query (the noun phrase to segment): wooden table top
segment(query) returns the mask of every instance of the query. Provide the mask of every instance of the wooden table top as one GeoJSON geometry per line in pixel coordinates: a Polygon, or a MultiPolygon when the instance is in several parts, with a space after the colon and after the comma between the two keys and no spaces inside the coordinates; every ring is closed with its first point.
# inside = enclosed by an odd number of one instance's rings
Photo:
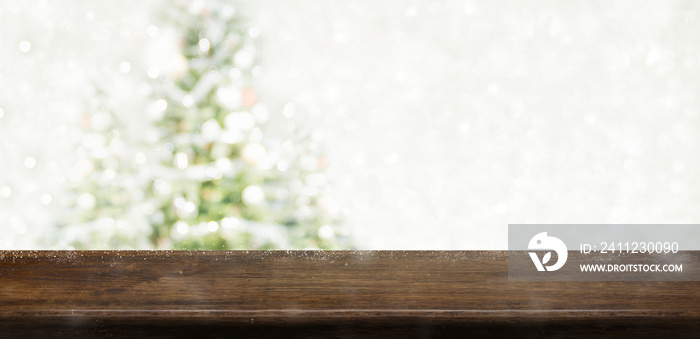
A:
{"type": "MultiPolygon", "coordinates": [[[[222,337],[237,334],[249,337],[450,337],[471,334],[488,337],[599,336],[633,335],[647,337],[663,334],[700,338],[700,282],[574,282],[508,281],[507,252],[503,251],[0,251],[0,337],[17,337],[51,332],[56,336],[170,337],[175,336],[222,337]]],[[[689,252],[696,260],[700,260],[700,252],[689,252]]]]}

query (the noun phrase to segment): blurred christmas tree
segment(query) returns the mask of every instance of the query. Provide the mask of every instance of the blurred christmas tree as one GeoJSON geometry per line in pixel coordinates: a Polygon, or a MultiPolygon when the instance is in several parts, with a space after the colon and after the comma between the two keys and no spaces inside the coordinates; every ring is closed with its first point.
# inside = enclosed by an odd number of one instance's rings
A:
{"type": "MultiPolygon", "coordinates": [[[[195,1],[190,3],[168,3],[168,10],[163,12],[164,30],[151,25],[149,34],[158,36],[163,44],[156,51],[160,61],[146,71],[151,79],[154,99],[148,110],[157,131],[155,145],[141,145],[150,151],[136,152],[135,145],[119,152],[102,151],[98,160],[85,153],[81,161],[89,170],[77,196],[77,221],[103,231],[107,224],[116,226],[128,211],[138,211],[143,218],[133,217],[126,225],[138,230],[132,233],[148,240],[151,248],[201,249],[341,248],[348,246],[342,231],[337,230],[337,215],[332,198],[326,193],[326,159],[309,133],[301,130],[293,119],[295,107],[290,103],[285,106],[278,119],[271,119],[267,107],[259,102],[253,83],[260,72],[254,40],[259,34],[255,27],[246,27],[228,1],[195,1]],[[112,177],[127,177],[129,185],[106,184],[112,177]],[[176,48],[167,48],[169,40],[177,41],[176,48]],[[147,159],[139,159],[150,153],[156,154],[147,159]],[[151,225],[144,231],[143,224],[151,225]]],[[[130,238],[114,238],[119,232],[103,232],[102,237],[113,239],[105,242],[112,248],[142,248],[141,240],[130,238]]],[[[114,126],[115,116],[110,115],[111,125],[95,135],[109,143],[120,136],[114,126]]],[[[80,240],[74,240],[75,247],[91,247],[80,240]]],[[[100,237],[93,234],[91,242],[100,237]]]]}
{"type": "Polygon", "coordinates": [[[71,247],[76,249],[145,248],[153,247],[147,236],[152,232],[146,215],[154,212],[154,205],[148,201],[144,189],[149,182],[154,169],[146,165],[148,159],[144,148],[132,146],[125,135],[125,127],[120,122],[115,112],[118,101],[108,97],[104,91],[99,90],[84,108],[78,123],[80,128],[74,136],[78,142],[75,149],[76,160],[71,174],[67,179],[72,192],[68,196],[60,226],[55,233],[47,235],[49,244],[54,244],[61,248],[71,247]]]}

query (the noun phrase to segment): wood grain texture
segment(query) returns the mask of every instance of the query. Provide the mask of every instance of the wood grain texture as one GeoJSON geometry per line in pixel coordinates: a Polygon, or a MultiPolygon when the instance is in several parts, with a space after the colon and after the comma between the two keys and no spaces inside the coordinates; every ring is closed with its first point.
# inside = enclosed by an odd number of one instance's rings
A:
{"type": "MultiPolygon", "coordinates": [[[[0,337],[23,337],[51,332],[53,336],[172,337],[176,336],[223,337],[446,337],[473,335],[488,337],[605,336],[635,335],[648,338],[667,333],[683,337],[700,337],[700,282],[551,282],[507,281],[507,252],[495,251],[5,251],[0,253],[0,337]]],[[[688,252],[695,262],[700,261],[700,252],[688,252]]]]}

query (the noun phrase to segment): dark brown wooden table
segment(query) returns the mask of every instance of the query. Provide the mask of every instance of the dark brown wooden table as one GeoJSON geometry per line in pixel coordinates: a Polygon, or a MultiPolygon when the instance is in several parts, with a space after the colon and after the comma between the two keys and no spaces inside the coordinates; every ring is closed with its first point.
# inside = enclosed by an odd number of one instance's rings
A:
{"type": "Polygon", "coordinates": [[[660,337],[665,334],[680,337],[700,337],[700,282],[520,282],[507,280],[507,253],[502,251],[95,251],[2,251],[0,255],[0,337],[223,337],[300,337],[512,337],[660,337]]]}

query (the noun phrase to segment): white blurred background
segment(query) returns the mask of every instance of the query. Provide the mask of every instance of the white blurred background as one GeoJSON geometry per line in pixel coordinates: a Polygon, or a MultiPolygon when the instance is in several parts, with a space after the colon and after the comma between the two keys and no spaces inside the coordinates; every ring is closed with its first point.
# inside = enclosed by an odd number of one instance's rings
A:
{"type": "MultiPolygon", "coordinates": [[[[257,86],[260,98],[273,110],[282,110],[286,102],[295,102],[317,141],[328,151],[328,182],[358,248],[375,249],[506,249],[507,223],[700,223],[699,139],[700,120],[700,4],[692,1],[383,1],[244,1],[233,4],[258,30],[261,73],[257,86]]],[[[94,95],[90,80],[124,89],[118,95],[133,99],[134,113],[123,118],[137,136],[144,121],[135,73],[148,67],[147,45],[152,42],[151,18],[168,2],[4,1],[0,5],[0,248],[38,248],[37,238],[49,230],[74,169],[74,130],[82,103],[94,95]]]]}

